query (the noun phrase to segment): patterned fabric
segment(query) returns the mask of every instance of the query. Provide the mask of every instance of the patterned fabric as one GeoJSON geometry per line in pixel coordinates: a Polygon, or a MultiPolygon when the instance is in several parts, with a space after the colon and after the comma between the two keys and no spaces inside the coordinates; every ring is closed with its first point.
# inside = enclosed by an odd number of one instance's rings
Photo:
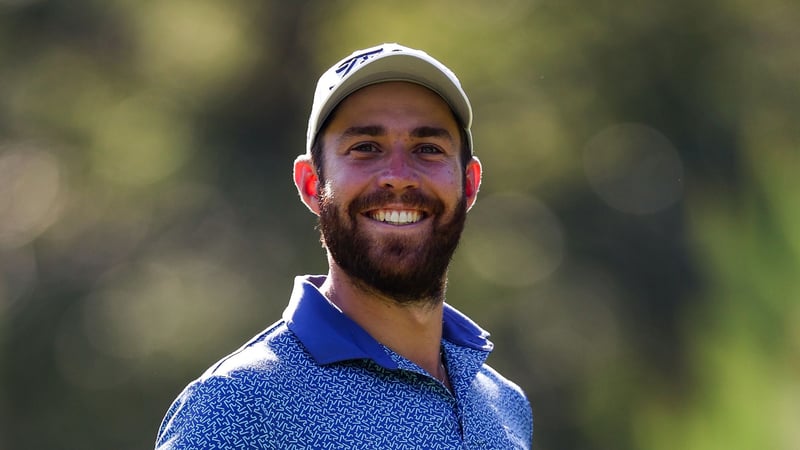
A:
{"type": "Polygon", "coordinates": [[[532,418],[529,404],[522,390],[483,363],[493,347],[486,332],[449,305],[445,305],[442,349],[454,394],[425,370],[380,344],[324,297],[318,289],[325,277],[297,277],[290,303],[281,320],[211,368],[184,390],[169,409],[160,428],[156,444],[157,449],[528,449],[532,438],[532,418]]]}

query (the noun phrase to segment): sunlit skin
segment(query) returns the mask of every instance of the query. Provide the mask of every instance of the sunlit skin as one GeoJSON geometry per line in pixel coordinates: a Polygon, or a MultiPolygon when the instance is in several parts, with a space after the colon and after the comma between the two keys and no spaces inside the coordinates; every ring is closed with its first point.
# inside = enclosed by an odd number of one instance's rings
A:
{"type": "MultiPolygon", "coordinates": [[[[352,200],[383,189],[400,195],[404,192],[416,190],[441,201],[444,207],[439,218],[434,211],[405,204],[397,200],[359,211],[356,217],[360,231],[367,234],[374,244],[370,250],[390,270],[401,270],[406,261],[387,252],[381,243],[394,239],[412,246],[422,246],[430,236],[435,221],[451,218],[463,194],[468,209],[474,204],[480,184],[482,166],[474,156],[464,168],[460,159],[461,144],[458,125],[447,104],[435,93],[419,85],[405,82],[385,82],[360,89],[346,98],[339,106],[322,136],[326,192],[345,211],[352,200]]],[[[435,375],[443,374],[439,365],[442,328],[443,299],[425,302],[401,303],[359,286],[328,255],[329,273],[321,291],[347,315],[383,344],[435,375]]],[[[316,215],[320,213],[319,195],[323,189],[308,155],[302,155],[295,161],[294,179],[303,201],[316,215]]]]}

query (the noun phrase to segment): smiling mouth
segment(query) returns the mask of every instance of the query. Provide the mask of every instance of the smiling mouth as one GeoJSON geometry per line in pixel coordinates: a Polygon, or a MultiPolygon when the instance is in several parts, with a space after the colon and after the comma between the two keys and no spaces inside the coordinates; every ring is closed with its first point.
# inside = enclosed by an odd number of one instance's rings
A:
{"type": "Polygon", "coordinates": [[[372,219],[381,222],[394,225],[407,225],[419,222],[424,218],[423,212],[418,210],[407,210],[385,209],[378,209],[367,212],[367,216],[372,219]]]}

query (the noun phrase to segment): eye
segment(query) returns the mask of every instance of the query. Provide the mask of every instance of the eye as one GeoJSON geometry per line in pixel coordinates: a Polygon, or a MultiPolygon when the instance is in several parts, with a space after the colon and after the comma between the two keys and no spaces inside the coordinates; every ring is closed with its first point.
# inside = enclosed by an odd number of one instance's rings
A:
{"type": "Polygon", "coordinates": [[[429,144],[423,144],[423,145],[418,146],[416,151],[419,153],[435,155],[435,154],[439,154],[443,153],[442,149],[435,145],[429,144]]]}
{"type": "Polygon", "coordinates": [[[365,143],[360,143],[353,146],[350,151],[352,152],[367,153],[376,153],[380,151],[377,145],[371,142],[363,142],[365,143]]]}

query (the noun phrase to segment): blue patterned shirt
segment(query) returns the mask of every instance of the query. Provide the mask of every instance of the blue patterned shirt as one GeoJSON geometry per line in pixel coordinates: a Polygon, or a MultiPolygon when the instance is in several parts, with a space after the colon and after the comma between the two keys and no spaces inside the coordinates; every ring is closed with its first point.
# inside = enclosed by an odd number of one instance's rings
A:
{"type": "Polygon", "coordinates": [[[379,343],[321,294],[318,289],[325,277],[297,277],[291,299],[282,319],[212,367],[183,391],[169,409],[160,428],[156,445],[160,449],[530,449],[532,435],[532,417],[529,403],[520,388],[503,377],[484,363],[493,346],[485,331],[452,307],[445,304],[442,349],[453,392],[420,367],[379,343]]]}

